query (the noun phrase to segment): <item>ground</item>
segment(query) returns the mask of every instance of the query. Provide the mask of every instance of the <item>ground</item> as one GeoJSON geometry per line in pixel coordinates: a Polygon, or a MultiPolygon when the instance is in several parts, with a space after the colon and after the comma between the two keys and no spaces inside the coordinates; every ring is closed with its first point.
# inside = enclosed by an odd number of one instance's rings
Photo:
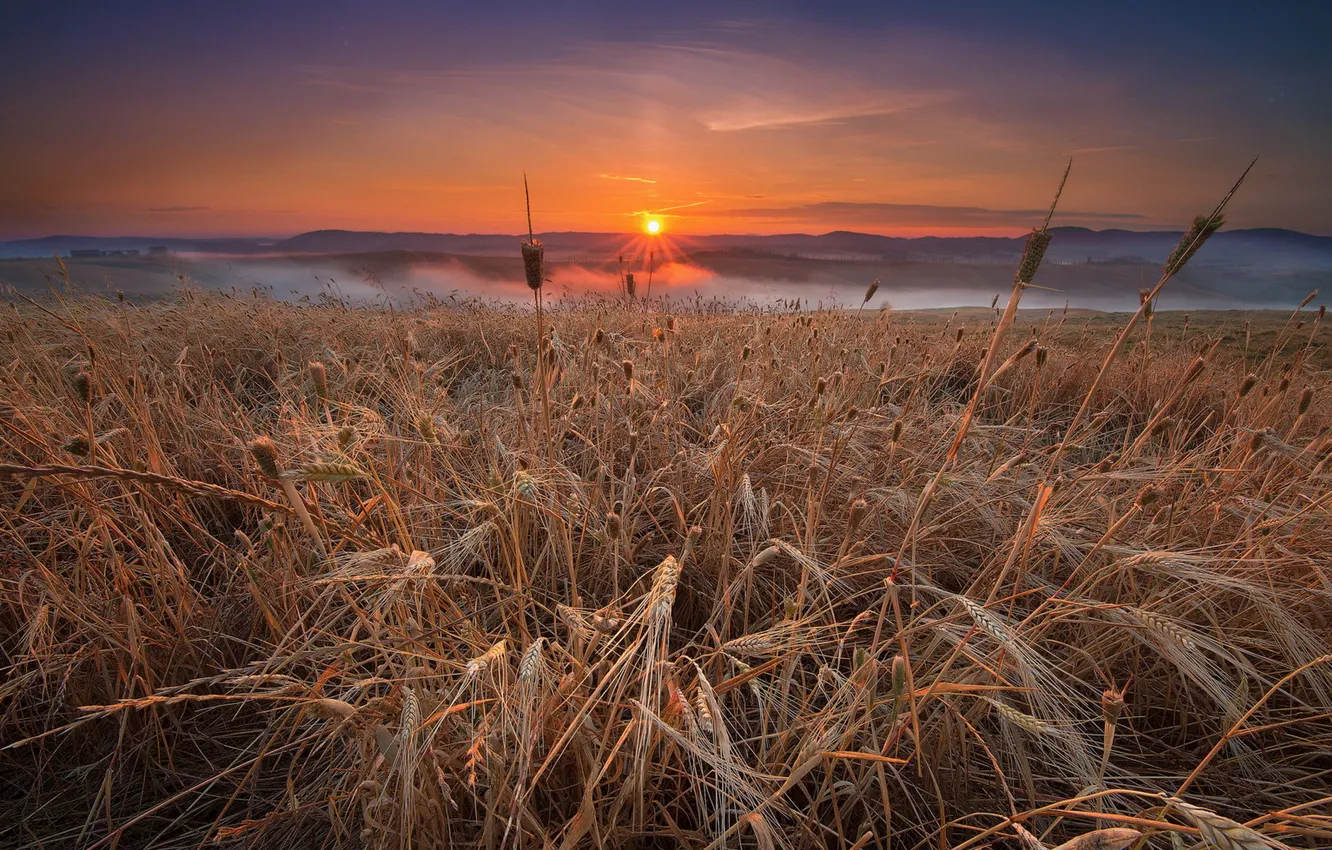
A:
{"type": "MultiPolygon", "coordinates": [[[[1318,310],[1251,316],[1213,314],[1157,314],[1112,348],[1129,315],[1024,311],[1010,327],[990,311],[672,312],[610,300],[546,311],[439,305],[393,311],[327,301],[317,307],[185,289],[149,304],[73,295],[7,309],[0,346],[0,741],[0,844],[38,846],[497,846],[1018,847],[1024,830],[1050,846],[1097,829],[1139,830],[1152,848],[1204,840],[1323,848],[1329,844],[1329,553],[1327,335],[1318,310]]],[[[1078,846],[1126,846],[1123,831],[1078,846]]]]}

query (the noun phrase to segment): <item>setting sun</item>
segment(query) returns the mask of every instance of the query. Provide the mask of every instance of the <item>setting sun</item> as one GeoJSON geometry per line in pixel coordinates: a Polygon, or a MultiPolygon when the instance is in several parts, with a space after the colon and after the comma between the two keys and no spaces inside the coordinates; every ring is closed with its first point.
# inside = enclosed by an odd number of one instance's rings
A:
{"type": "Polygon", "coordinates": [[[645,227],[647,232],[650,234],[656,234],[660,232],[661,226],[660,221],[653,219],[649,219],[646,223],[645,227]]]}

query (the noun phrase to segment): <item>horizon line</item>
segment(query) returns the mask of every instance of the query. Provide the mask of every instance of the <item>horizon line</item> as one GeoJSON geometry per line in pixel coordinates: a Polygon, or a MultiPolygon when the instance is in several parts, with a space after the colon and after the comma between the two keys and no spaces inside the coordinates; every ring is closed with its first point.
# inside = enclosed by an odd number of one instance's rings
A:
{"type": "MultiPolygon", "coordinates": [[[[327,227],[294,232],[287,235],[255,234],[247,235],[223,233],[204,235],[127,234],[51,233],[40,236],[2,238],[0,244],[31,243],[62,239],[197,241],[229,241],[278,242],[318,233],[339,233],[353,235],[419,236],[522,238],[522,233],[403,230],[382,230],[327,227]]],[[[681,239],[756,238],[775,238],[799,236],[820,237],[842,234],[904,240],[935,239],[1022,239],[1028,231],[1015,227],[1013,236],[981,232],[961,232],[902,235],[839,228],[819,232],[787,231],[769,233],[749,232],[695,233],[671,231],[661,236],[681,239]]],[[[1050,231],[1076,231],[1092,233],[1182,234],[1185,229],[1139,229],[1123,227],[1092,228],[1080,225],[1059,225],[1050,227],[1050,231]]],[[[1255,226],[1221,230],[1217,233],[1240,233],[1262,231],[1289,233],[1317,238],[1332,238],[1332,234],[1325,234],[1276,226],[1255,226]]],[[[535,235],[555,236],[568,235],[618,237],[646,235],[635,231],[542,230],[535,235]]]]}

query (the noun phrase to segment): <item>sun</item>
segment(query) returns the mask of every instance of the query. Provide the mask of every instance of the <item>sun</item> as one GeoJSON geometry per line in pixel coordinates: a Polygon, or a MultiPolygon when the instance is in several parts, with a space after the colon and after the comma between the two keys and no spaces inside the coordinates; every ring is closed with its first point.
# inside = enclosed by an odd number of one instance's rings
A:
{"type": "Polygon", "coordinates": [[[660,232],[661,228],[661,224],[659,220],[655,219],[648,219],[645,225],[646,232],[650,234],[656,234],[660,232]]]}

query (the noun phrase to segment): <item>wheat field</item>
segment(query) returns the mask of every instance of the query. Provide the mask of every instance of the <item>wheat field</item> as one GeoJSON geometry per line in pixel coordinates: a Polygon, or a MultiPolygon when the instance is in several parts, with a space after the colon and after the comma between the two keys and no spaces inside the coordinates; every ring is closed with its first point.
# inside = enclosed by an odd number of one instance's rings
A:
{"type": "Polygon", "coordinates": [[[1005,310],[927,318],[874,309],[811,312],[596,299],[543,311],[426,302],[406,310],[368,309],[330,299],[307,306],[189,289],[149,306],[66,292],[41,301],[13,298],[0,321],[0,745],[0,844],[33,847],[940,848],[1311,848],[1332,846],[1332,688],[1328,375],[1314,367],[1325,348],[1324,312],[1308,301],[1257,345],[1228,343],[1208,324],[1154,332],[1151,298],[1120,333],[1091,333],[1083,320],[1015,312],[1044,249],[1036,237],[1005,310]]]}

